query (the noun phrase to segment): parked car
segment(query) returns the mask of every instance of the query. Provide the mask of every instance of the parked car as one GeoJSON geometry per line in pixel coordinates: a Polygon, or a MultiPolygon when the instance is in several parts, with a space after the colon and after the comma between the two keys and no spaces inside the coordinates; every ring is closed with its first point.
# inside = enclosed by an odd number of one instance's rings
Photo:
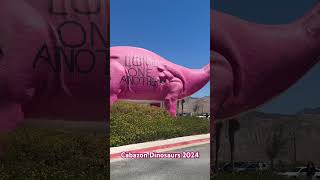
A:
{"type": "MultiPolygon", "coordinates": [[[[286,172],[277,173],[277,174],[289,177],[299,178],[300,177],[306,176],[307,171],[307,167],[296,167],[286,172]]],[[[318,179],[320,179],[320,169],[318,168],[316,168],[316,171],[314,177],[318,179]]]]}
{"type": "Polygon", "coordinates": [[[188,117],[192,116],[192,113],[179,113],[178,116],[188,117]]]}
{"type": "Polygon", "coordinates": [[[204,113],[201,115],[195,116],[197,117],[206,119],[210,119],[210,114],[208,113],[204,113]]]}
{"type": "Polygon", "coordinates": [[[263,171],[268,170],[269,166],[267,163],[261,162],[250,162],[252,163],[247,163],[240,167],[236,169],[236,172],[252,172],[263,171]]]}
{"type": "MultiPolygon", "coordinates": [[[[231,163],[227,163],[222,167],[222,171],[225,172],[230,172],[232,171],[232,167],[231,163]]],[[[237,171],[237,169],[247,164],[247,162],[234,162],[234,171],[237,171]]]]}
{"type": "Polygon", "coordinates": [[[207,116],[200,115],[195,117],[206,119],[210,119],[210,116],[207,117],[207,116]]]}

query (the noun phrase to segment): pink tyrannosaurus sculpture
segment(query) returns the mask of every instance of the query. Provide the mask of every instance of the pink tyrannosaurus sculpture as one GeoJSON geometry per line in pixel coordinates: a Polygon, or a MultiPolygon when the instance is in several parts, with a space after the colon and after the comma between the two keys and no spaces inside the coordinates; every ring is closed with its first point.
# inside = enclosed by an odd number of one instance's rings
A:
{"type": "Polygon", "coordinates": [[[140,100],[155,101],[164,101],[166,110],[173,116],[176,116],[176,110],[177,100],[178,100],[191,95],[203,87],[210,80],[210,70],[209,65],[205,66],[204,68],[195,70],[180,66],[169,61],[150,51],[141,48],[120,46],[118,47],[111,47],[110,54],[110,73],[111,77],[110,86],[110,104],[112,104],[118,99],[140,100]]]}
{"type": "MultiPolygon", "coordinates": [[[[215,124],[217,120],[228,119],[255,108],[265,103],[283,92],[296,82],[316,64],[319,62],[320,50],[320,2],[313,9],[302,17],[292,23],[281,25],[265,25],[249,22],[230,15],[212,10],[211,13],[211,41],[212,65],[211,112],[214,118],[211,124],[211,144],[212,146],[215,134],[215,124]]],[[[212,151],[211,155],[215,154],[212,151]]]]}
{"type": "Polygon", "coordinates": [[[106,0],[77,0],[73,1],[65,0],[54,1],[46,0],[0,0],[0,7],[0,129],[0,133],[11,131],[26,118],[56,119],[96,121],[104,121],[106,112],[106,76],[106,70],[109,52],[106,39],[108,18],[106,0]]]}

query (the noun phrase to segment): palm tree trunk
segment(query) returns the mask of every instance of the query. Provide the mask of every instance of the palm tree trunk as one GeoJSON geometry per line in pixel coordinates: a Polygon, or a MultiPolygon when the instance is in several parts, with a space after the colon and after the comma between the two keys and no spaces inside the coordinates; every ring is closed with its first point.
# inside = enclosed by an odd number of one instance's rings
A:
{"type": "Polygon", "coordinates": [[[239,126],[240,126],[238,121],[236,119],[232,119],[230,120],[229,121],[228,132],[229,136],[230,152],[230,161],[232,169],[231,169],[233,172],[234,168],[234,160],[235,144],[235,134],[238,129],[239,131],[239,126]]]}
{"type": "Polygon", "coordinates": [[[183,111],[181,112],[183,117],[184,113],[184,104],[185,100],[183,98],[181,101],[181,106],[182,110],[183,111]]]}
{"type": "Polygon", "coordinates": [[[271,171],[275,170],[274,169],[274,159],[273,158],[269,161],[271,162],[270,165],[271,171]]]}
{"type": "Polygon", "coordinates": [[[221,133],[222,125],[224,125],[220,122],[218,122],[217,124],[216,122],[215,130],[216,128],[215,138],[215,142],[216,146],[215,151],[215,167],[217,171],[219,168],[219,151],[220,147],[221,133]]]}
{"type": "Polygon", "coordinates": [[[230,159],[231,169],[232,173],[234,169],[234,147],[235,141],[234,143],[235,137],[235,132],[233,128],[230,128],[230,125],[231,121],[229,121],[229,130],[228,128],[229,133],[229,137],[230,151],[230,159]]]}

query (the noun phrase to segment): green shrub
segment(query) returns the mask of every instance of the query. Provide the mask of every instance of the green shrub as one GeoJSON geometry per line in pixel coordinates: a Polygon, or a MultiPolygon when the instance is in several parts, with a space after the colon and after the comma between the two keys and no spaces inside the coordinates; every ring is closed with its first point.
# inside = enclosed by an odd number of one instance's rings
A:
{"type": "Polygon", "coordinates": [[[3,144],[3,154],[1,158],[0,174],[1,180],[14,179],[14,180],[25,179],[98,179],[107,179],[109,172],[108,161],[108,150],[105,136],[85,133],[85,134],[74,131],[66,131],[47,129],[39,129],[26,128],[20,129],[15,132],[1,137],[1,144],[3,144]]]}
{"type": "MultiPolygon", "coordinates": [[[[30,127],[25,128],[21,128],[14,132],[0,137],[0,147],[2,151],[2,156],[0,156],[0,179],[3,180],[41,180],[74,180],[84,180],[88,179],[93,180],[103,180],[109,178],[109,151],[107,147],[107,136],[104,134],[99,134],[84,132],[72,129],[49,129],[30,127]]],[[[110,137],[111,145],[116,146],[127,144],[170,138],[188,135],[207,133],[209,132],[209,121],[191,117],[172,118],[163,110],[158,108],[121,102],[113,106],[112,111],[112,116],[110,124],[111,132],[110,137]]]]}
{"type": "Polygon", "coordinates": [[[209,133],[209,121],[195,117],[182,117],[174,118],[170,117],[168,113],[163,109],[157,107],[153,107],[146,105],[136,104],[124,102],[120,102],[112,106],[111,110],[110,135],[110,146],[118,146],[130,144],[150,141],[184,136],[191,135],[209,133]]]}

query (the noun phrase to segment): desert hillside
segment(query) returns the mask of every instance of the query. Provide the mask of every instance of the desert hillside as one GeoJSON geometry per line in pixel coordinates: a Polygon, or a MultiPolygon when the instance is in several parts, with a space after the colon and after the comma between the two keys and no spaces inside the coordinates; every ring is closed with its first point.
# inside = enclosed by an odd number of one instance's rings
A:
{"type": "MultiPolygon", "coordinates": [[[[201,98],[192,97],[188,97],[184,99],[185,101],[183,107],[184,110],[182,111],[185,113],[197,113],[195,114],[209,113],[210,111],[210,96],[206,96],[201,98]]],[[[178,112],[180,113],[182,112],[181,99],[179,102],[178,108],[178,112]]]]}

